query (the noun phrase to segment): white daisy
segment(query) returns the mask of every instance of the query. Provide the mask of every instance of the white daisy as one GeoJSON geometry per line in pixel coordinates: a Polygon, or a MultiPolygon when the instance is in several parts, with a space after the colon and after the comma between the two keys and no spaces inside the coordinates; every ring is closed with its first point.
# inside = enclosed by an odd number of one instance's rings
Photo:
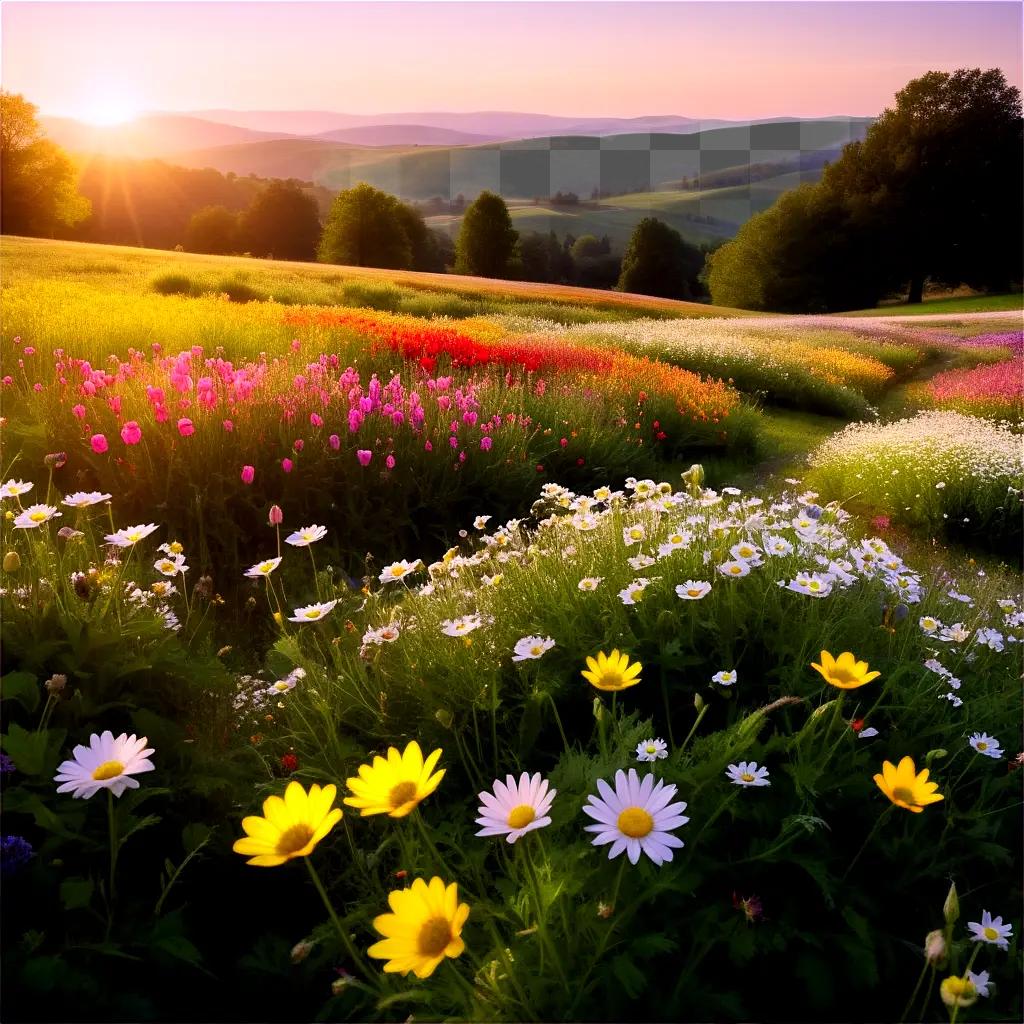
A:
{"type": "Polygon", "coordinates": [[[250,567],[244,574],[245,577],[252,578],[259,578],[268,576],[281,564],[282,558],[277,557],[264,560],[250,567]]]}
{"type": "Polygon", "coordinates": [[[979,753],[994,759],[999,759],[1005,754],[999,742],[996,738],[991,736],[986,733],[980,733],[976,732],[970,736],[969,741],[970,746],[979,753]]]}
{"type": "Polygon", "coordinates": [[[482,625],[482,620],[480,616],[476,614],[471,614],[452,620],[444,620],[441,624],[442,633],[449,636],[461,636],[473,631],[482,625]]]}
{"type": "Polygon", "coordinates": [[[645,539],[646,535],[644,527],[640,523],[632,526],[624,527],[622,531],[624,545],[629,546],[641,542],[645,539]]]}
{"type": "Polygon", "coordinates": [[[521,638],[515,645],[512,661],[517,662],[538,659],[557,644],[552,638],[532,635],[521,638]]]}
{"type": "Polygon", "coordinates": [[[989,991],[990,975],[988,971],[982,971],[977,973],[967,970],[966,975],[967,979],[972,983],[978,996],[986,998],[990,995],[989,991]]]}
{"type": "Polygon", "coordinates": [[[832,582],[831,578],[814,573],[799,574],[796,578],[785,585],[786,589],[799,593],[819,598],[828,596],[832,589],[832,582]]]}
{"type": "Polygon", "coordinates": [[[174,540],[160,545],[157,550],[170,556],[177,556],[183,554],[185,548],[178,540],[174,540]]]}
{"type": "Polygon", "coordinates": [[[315,524],[303,528],[289,535],[286,539],[286,543],[298,547],[302,547],[307,546],[320,540],[325,536],[327,531],[325,527],[315,524]]]}
{"type": "Polygon", "coordinates": [[[400,629],[397,623],[390,623],[375,629],[367,630],[362,639],[362,644],[368,644],[381,645],[384,643],[391,643],[396,641],[400,634],[400,629]]]}
{"type": "Polygon", "coordinates": [[[91,506],[110,499],[111,494],[95,491],[91,492],[75,492],[64,497],[62,503],[67,506],[77,508],[82,508],[91,506]]]}
{"type": "Polygon", "coordinates": [[[770,556],[781,557],[791,554],[794,549],[793,545],[790,541],[783,537],[778,535],[770,535],[764,538],[765,549],[770,556]]]}
{"type": "Polygon", "coordinates": [[[741,786],[757,787],[770,786],[768,779],[769,771],[767,767],[758,767],[757,762],[742,762],[738,764],[729,766],[725,773],[732,783],[741,786]]]}
{"type": "Polygon", "coordinates": [[[109,544],[123,548],[131,547],[157,530],[158,526],[154,524],[143,524],[121,529],[110,535],[105,535],[105,541],[109,544]]]}
{"type": "Polygon", "coordinates": [[[968,922],[968,929],[972,932],[971,941],[993,944],[1004,950],[1008,950],[1008,939],[1012,937],[1012,925],[1008,924],[1004,925],[1001,916],[993,918],[989,911],[984,910],[981,922],[968,922]]]}
{"type": "Polygon", "coordinates": [[[737,670],[723,670],[716,673],[712,676],[712,681],[720,685],[727,686],[734,685],[737,681],[737,670]]]}
{"type": "Polygon", "coordinates": [[[480,792],[477,823],[483,827],[476,835],[481,837],[503,835],[511,845],[528,832],[544,827],[551,822],[549,811],[557,791],[549,788],[548,781],[538,773],[531,776],[524,771],[518,781],[511,775],[507,775],[505,783],[495,779],[492,792],[480,792]]]}
{"type": "Polygon", "coordinates": [[[684,583],[675,587],[675,592],[680,599],[687,600],[699,600],[708,594],[711,589],[711,584],[705,581],[699,581],[689,580],[684,583]]]}
{"type": "Polygon", "coordinates": [[[641,762],[653,762],[659,759],[663,759],[668,756],[667,745],[663,739],[657,738],[652,738],[641,741],[637,746],[636,749],[637,760],[641,762]]]}
{"type": "Polygon", "coordinates": [[[423,564],[419,558],[414,561],[403,560],[392,563],[384,568],[380,574],[379,579],[382,584],[390,581],[399,580],[421,568],[423,564]]]}
{"type": "Polygon", "coordinates": [[[642,852],[658,866],[673,859],[672,848],[682,848],[685,843],[670,831],[687,823],[690,819],[682,814],[686,807],[686,802],[671,803],[677,792],[676,786],[656,779],[652,773],[640,780],[635,769],[630,769],[628,775],[621,770],[616,772],[614,789],[603,779],[596,780],[600,796],[590,795],[582,810],[598,823],[584,827],[586,831],[596,833],[592,843],[596,846],[610,844],[609,860],[625,851],[631,863],[636,865],[642,852]]]}
{"type": "Polygon", "coordinates": [[[487,524],[492,517],[489,515],[479,515],[474,520],[473,524],[475,529],[484,530],[487,524]]]}
{"type": "Polygon", "coordinates": [[[163,575],[169,577],[173,577],[180,573],[183,574],[188,571],[189,567],[185,564],[185,555],[179,555],[172,557],[167,557],[157,560],[154,564],[154,569],[163,575]]]}
{"type": "Polygon", "coordinates": [[[931,616],[922,616],[919,620],[919,626],[922,632],[927,635],[933,634],[942,627],[941,621],[931,616]]]}
{"type": "Polygon", "coordinates": [[[751,568],[750,564],[741,560],[734,560],[725,562],[717,567],[719,573],[730,578],[740,578],[749,575],[751,568]]]}
{"type": "Polygon", "coordinates": [[[0,499],[11,497],[16,497],[27,492],[33,488],[33,483],[20,480],[11,479],[0,485],[0,499]]]}
{"type": "Polygon", "coordinates": [[[289,621],[302,623],[316,621],[326,617],[339,601],[336,599],[326,602],[313,604],[295,609],[293,613],[289,618],[289,621]]]}
{"type": "Polygon", "coordinates": [[[585,592],[592,592],[599,586],[603,579],[600,577],[586,577],[581,579],[577,585],[579,590],[585,592]]]}
{"type": "Polygon", "coordinates": [[[54,779],[58,784],[57,793],[71,792],[74,798],[88,799],[101,789],[109,789],[115,797],[120,797],[126,788],[139,789],[139,782],[130,776],[154,770],[154,765],[148,758],[155,750],[146,747],[147,738],[122,733],[116,739],[109,730],[99,735],[92,733],[89,746],[79,745],[74,748],[73,759],[62,762],[54,779]]]}
{"type": "Polygon", "coordinates": [[[730,547],[730,553],[734,559],[752,564],[757,564],[760,562],[762,553],[760,548],[756,545],[749,541],[742,541],[730,547]]]}
{"type": "Polygon", "coordinates": [[[53,519],[62,515],[56,507],[43,504],[35,504],[28,507],[15,518],[13,524],[15,529],[30,529],[37,528],[53,519]]]}

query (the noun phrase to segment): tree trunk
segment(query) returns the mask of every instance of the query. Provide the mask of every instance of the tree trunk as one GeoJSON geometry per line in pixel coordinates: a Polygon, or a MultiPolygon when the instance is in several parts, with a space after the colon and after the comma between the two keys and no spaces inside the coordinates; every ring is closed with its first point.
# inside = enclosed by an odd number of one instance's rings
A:
{"type": "Polygon", "coordinates": [[[907,299],[907,304],[920,304],[923,300],[923,289],[925,281],[925,276],[916,274],[911,277],[907,299]]]}

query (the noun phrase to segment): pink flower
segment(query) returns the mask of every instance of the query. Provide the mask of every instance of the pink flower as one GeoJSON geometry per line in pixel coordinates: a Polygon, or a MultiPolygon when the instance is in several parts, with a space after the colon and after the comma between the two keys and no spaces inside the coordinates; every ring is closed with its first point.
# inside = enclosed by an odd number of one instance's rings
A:
{"type": "Polygon", "coordinates": [[[125,423],[121,430],[121,438],[126,445],[133,445],[137,444],[141,441],[142,433],[140,425],[134,420],[125,423]]]}
{"type": "Polygon", "coordinates": [[[315,412],[310,413],[310,421],[311,425],[317,428],[322,427],[324,422],[321,416],[315,412]]]}
{"type": "Polygon", "coordinates": [[[285,458],[281,460],[281,466],[282,470],[286,473],[290,473],[292,470],[294,465],[293,461],[289,458],[285,458]]]}
{"type": "Polygon", "coordinates": [[[283,521],[283,512],[279,505],[271,505],[268,518],[270,525],[275,526],[281,525],[283,521]]]}
{"type": "Polygon", "coordinates": [[[225,432],[233,432],[234,426],[232,419],[225,419],[223,422],[223,428],[225,432]]]}
{"type": "Polygon", "coordinates": [[[77,417],[75,418],[83,419],[86,413],[86,409],[85,406],[79,403],[72,407],[72,413],[77,417]]]}
{"type": "Polygon", "coordinates": [[[115,395],[108,400],[108,403],[111,409],[116,415],[120,415],[122,404],[122,400],[120,396],[115,395]]]}
{"type": "Polygon", "coordinates": [[[98,433],[91,436],[90,443],[92,448],[95,453],[100,454],[105,453],[109,448],[107,440],[103,434],[98,433]]]}
{"type": "Polygon", "coordinates": [[[194,432],[194,425],[190,418],[184,417],[177,420],[177,426],[179,433],[182,437],[186,437],[191,436],[194,432]]]}
{"type": "Polygon", "coordinates": [[[394,456],[389,454],[385,460],[387,469],[391,470],[395,468],[396,462],[394,456]]]}
{"type": "Polygon", "coordinates": [[[431,441],[427,440],[424,446],[424,450],[428,452],[432,452],[433,448],[431,441]]]}
{"type": "Polygon", "coordinates": [[[304,447],[304,439],[296,439],[293,443],[293,449],[297,452],[301,452],[304,447]]]}
{"type": "Polygon", "coordinates": [[[356,455],[361,466],[365,467],[369,465],[372,458],[372,452],[368,450],[357,450],[356,455]]]}
{"type": "Polygon", "coordinates": [[[35,354],[35,348],[31,346],[26,346],[23,351],[26,356],[31,356],[35,354]]]}
{"type": "Polygon", "coordinates": [[[340,437],[336,434],[331,434],[329,438],[329,444],[332,449],[336,451],[340,449],[340,437]]]}
{"type": "Polygon", "coordinates": [[[560,439],[560,446],[563,448],[567,447],[568,443],[568,439],[564,437],[560,439]]]}
{"type": "Polygon", "coordinates": [[[485,451],[491,450],[493,443],[492,437],[486,436],[481,439],[480,444],[480,448],[485,451]]]}
{"type": "Polygon", "coordinates": [[[241,479],[244,484],[249,485],[253,483],[255,472],[254,466],[249,465],[243,465],[241,472],[241,479]]]}

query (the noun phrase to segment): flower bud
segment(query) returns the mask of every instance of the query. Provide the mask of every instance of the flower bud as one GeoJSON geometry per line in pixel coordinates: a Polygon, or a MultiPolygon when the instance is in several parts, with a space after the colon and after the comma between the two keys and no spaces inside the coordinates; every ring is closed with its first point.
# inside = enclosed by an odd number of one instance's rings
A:
{"type": "Polygon", "coordinates": [[[290,957],[292,964],[298,964],[305,960],[313,949],[316,941],[304,940],[295,944],[291,950],[290,957]]]}
{"type": "Polygon", "coordinates": [[[10,550],[4,556],[2,565],[4,572],[11,574],[17,573],[21,567],[21,559],[19,553],[14,550],[10,550]]]}
{"type": "Polygon", "coordinates": [[[271,506],[268,518],[270,526],[279,526],[283,521],[283,510],[276,504],[271,506]]]}
{"type": "Polygon", "coordinates": [[[946,958],[946,943],[944,934],[942,930],[933,930],[926,937],[924,947],[924,954],[929,963],[937,964],[944,963],[946,958]]]}
{"type": "Polygon", "coordinates": [[[960,912],[957,889],[954,881],[951,885],[943,906],[943,912],[946,923],[951,926],[958,920],[960,912]]]}
{"type": "Polygon", "coordinates": [[[694,699],[693,701],[695,709],[698,713],[702,711],[705,705],[705,702],[702,696],[698,693],[694,695],[694,699]]]}
{"type": "Polygon", "coordinates": [[[593,715],[598,722],[601,722],[606,716],[605,708],[600,698],[595,696],[593,700],[593,715]]]}
{"type": "Polygon", "coordinates": [[[67,677],[63,674],[53,674],[44,684],[46,690],[51,694],[57,694],[65,689],[67,682],[67,677]]]}
{"type": "Polygon", "coordinates": [[[948,750],[941,748],[937,748],[927,752],[925,759],[925,765],[930,766],[933,761],[942,759],[948,756],[948,750]]]}
{"type": "Polygon", "coordinates": [[[971,1005],[977,1000],[978,994],[975,986],[969,978],[956,976],[951,976],[943,980],[940,986],[940,995],[943,1002],[950,1007],[966,1007],[971,1005]]]}
{"type": "Polygon", "coordinates": [[[448,709],[438,709],[435,713],[435,719],[446,729],[451,729],[453,724],[453,715],[448,709]]]}
{"type": "Polygon", "coordinates": [[[47,468],[54,469],[60,469],[67,463],[67,456],[65,452],[48,453],[44,458],[44,463],[47,468]]]}

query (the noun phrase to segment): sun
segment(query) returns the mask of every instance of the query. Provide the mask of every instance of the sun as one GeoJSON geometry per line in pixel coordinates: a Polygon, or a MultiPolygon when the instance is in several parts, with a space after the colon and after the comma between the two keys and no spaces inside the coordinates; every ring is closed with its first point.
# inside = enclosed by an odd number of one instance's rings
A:
{"type": "Polygon", "coordinates": [[[138,110],[129,99],[115,96],[96,97],[82,109],[80,119],[86,123],[100,127],[119,125],[132,120],[137,116],[138,110]]]}

